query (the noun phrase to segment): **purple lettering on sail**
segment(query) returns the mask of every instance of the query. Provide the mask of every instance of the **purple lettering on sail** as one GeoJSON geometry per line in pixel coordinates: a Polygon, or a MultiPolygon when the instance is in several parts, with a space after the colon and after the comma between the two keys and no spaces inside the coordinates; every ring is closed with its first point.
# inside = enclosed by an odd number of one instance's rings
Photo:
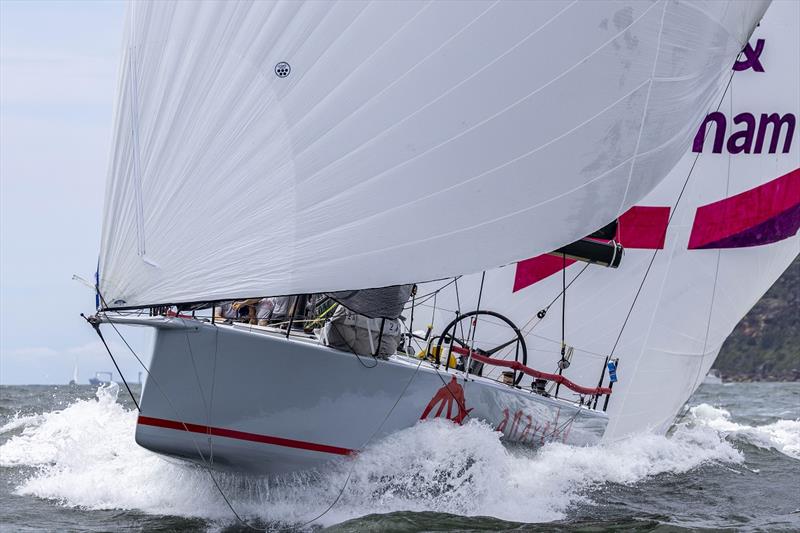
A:
{"type": "Polygon", "coordinates": [[[773,154],[777,152],[780,147],[780,153],[789,153],[793,142],[796,125],[796,116],[791,113],[782,114],[776,113],[767,114],[762,113],[757,121],[752,113],[741,113],[732,118],[732,131],[726,143],[727,119],[723,113],[717,111],[707,115],[701,124],[693,141],[692,152],[699,153],[703,151],[705,143],[709,138],[713,139],[712,153],[720,154],[725,147],[730,154],[748,153],[761,154],[769,133],[768,153],[773,154]],[[713,131],[709,126],[714,126],[713,131]]]}
{"type": "MultiPolygon", "coordinates": [[[[712,139],[712,153],[721,154],[725,148],[729,154],[760,154],[764,150],[765,142],[769,138],[768,153],[789,153],[793,142],[797,119],[793,113],[761,113],[757,121],[755,114],[746,112],[740,113],[729,122],[724,113],[716,111],[708,114],[700,125],[692,144],[692,152],[701,154],[708,139],[712,139]],[[730,124],[731,131],[726,141],[727,129],[730,124]]],[[[743,51],[744,58],[733,65],[733,70],[740,71],[751,69],[756,72],[764,72],[764,68],[760,60],[765,44],[765,39],[758,39],[754,48],[748,43],[743,51]]]]}
{"type": "Polygon", "coordinates": [[[743,51],[744,59],[736,61],[733,66],[733,71],[743,71],[751,68],[756,72],[764,72],[764,69],[760,61],[760,56],[763,51],[765,40],[763,39],[757,39],[755,50],[748,42],[743,51]]]}

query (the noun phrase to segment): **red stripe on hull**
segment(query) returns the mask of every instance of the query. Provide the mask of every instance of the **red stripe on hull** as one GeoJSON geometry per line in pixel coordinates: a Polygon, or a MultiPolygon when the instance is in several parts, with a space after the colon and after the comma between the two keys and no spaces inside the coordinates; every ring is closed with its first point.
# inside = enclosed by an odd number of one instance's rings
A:
{"type": "Polygon", "coordinates": [[[144,416],[140,415],[138,419],[138,424],[182,431],[186,431],[247,441],[293,448],[338,455],[349,455],[355,453],[355,450],[303,441],[220,428],[144,416]]]}

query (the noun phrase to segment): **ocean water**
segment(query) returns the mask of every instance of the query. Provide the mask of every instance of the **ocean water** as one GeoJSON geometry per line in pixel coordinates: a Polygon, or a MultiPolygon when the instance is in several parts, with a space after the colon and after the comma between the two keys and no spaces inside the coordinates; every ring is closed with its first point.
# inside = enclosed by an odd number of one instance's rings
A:
{"type": "Polygon", "coordinates": [[[460,427],[445,421],[426,422],[371,445],[369,449],[322,474],[277,480],[216,473],[216,482],[247,525],[236,520],[206,470],[157,456],[137,446],[133,439],[135,412],[126,392],[115,385],[98,389],[90,386],[10,386],[0,388],[0,529],[11,531],[45,530],[52,531],[250,531],[252,527],[271,530],[390,531],[619,531],[670,531],[686,529],[800,531],[800,382],[703,385],[667,436],[641,435],[617,443],[583,448],[552,444],[537,451],[504,446],[490,427],[473,422],[460,427]]]}

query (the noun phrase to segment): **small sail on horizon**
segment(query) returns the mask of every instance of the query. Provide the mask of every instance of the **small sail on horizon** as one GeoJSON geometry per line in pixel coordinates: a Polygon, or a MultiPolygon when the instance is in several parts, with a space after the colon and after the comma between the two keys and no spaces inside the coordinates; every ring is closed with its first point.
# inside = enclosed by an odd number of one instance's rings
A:
{"type": "Polygon", "coordinates": [[[131,2],[128,10],[98,270],[98,286],[108,308],[385,287],[479,271],[559,248],[605,225],[649,193],[679,160],[696,124],[719,96],[733,62],[770,2],[659,2],[317,2],[131,2]]]}
{"type": "Polygon", "coordinates": [[[75,361],[74,361],[72,378],[70,382],[68,383],[71,385],[77,385],[78,383],[78,359],[76,355],[75,357],[75,361]]]}

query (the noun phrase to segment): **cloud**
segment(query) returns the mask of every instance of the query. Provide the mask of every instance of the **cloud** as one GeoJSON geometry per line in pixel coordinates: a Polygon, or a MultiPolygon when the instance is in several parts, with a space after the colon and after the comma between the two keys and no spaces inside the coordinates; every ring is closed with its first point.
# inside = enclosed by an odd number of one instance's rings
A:
{"type": "Polygon", "coordinates": [[[98,100],[104,103],[112,98],[118,61],[114,57],[91,57],[54,51],[46,53],[34,51],[4,49],[0,55],[0,104],[8,111],[14,112],[14,106],[23,106],[27,113],[35,106],[49,110],[59,109],[62,115],[71,106],[86,106],[97,107],[98,100]]]}
{"type": "Polygon", "coordinates": [[[58,352],[48,347],[28,347],[9,351],[9,353],[4,355],[4,357],[34,358],[39,358],[43,357],[46,358],[58,356],[58,352]]]}
{"type": "MultiPolygon", "coordinates": [[[[116,380],[120,378],[102,343],[98,340],[58,350],[49,346],[33,346],[4,350],[0,355],[0,384],[55,384],[66,383],[72,378],[74,367],[78,368],[79,382],[87,383],[89,378],[99,371],[113,371],[116,380]]],[[[127,379],[136,381],[139,372],[143,370],[127,348],[120,340],[110,339],[109,343],[110,349],[127,379]]],[[[126,334],[126,338],[143,361],[145,365],[149,365],[151,333],[141,330],[136,334],[130,335],[126,334]]]]}

